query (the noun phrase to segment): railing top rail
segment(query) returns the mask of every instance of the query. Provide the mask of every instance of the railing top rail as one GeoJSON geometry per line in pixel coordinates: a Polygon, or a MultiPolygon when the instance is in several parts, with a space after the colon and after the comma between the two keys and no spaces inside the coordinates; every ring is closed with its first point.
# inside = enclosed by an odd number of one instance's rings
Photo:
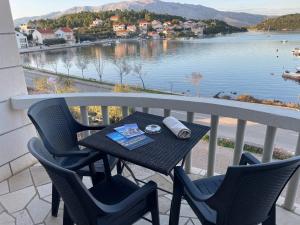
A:
{"type": "Polygon", "coordinates": [[[92,106],[96,105],[109,106],[123,106],[138,107],[159,108],[176,110],[193,112],[197,113],[210,114],[250,121],[276,127],[300,132],[300,113],[295,110],[259,104],[250,103],[226,100],[211,98],[187,97],[183,96],[155,94],[137,93],[70,93],[68,94],[50,94],[32,95],[16,96],[11,99],[12,107],[15,109],[28,109],[33,103],[50,98],[57,98],[61,97],[65,98],[70,106],[92,106]]]}

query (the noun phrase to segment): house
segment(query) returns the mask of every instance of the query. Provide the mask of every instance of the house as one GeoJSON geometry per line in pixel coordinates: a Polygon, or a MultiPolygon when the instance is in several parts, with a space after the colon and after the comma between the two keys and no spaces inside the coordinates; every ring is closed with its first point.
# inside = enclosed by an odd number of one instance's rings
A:
{"type": "Polygon", "coordinates": [[[163,23],[163,27],[166,28],[170,27],[168,26],[172,26],[172,25],[171,21],[167,21],[163,23]]]}
{"type": "Polygon", "coordinates": [[[139,28],[142,30],[148,30],[149,26],[150,28],[151,23],[145,20],[140,20],[139,23],[139,28]]]}
{"type": "Polygon", "coordinates": [[[26,24],[21,24],[19,27],[20,32],[26,34],[27,35],[32,34],[35,29],[32,27],[30,27],[26,24]]]}
{"type": "Polygon", "coordinates": [[[38,44],[43,44],[44,42],[44,40],[49,39],[55,39],[56,37],[54,31],[52,29],[46,28],[48,29],[38,29],[34,30],[33,34],[32,32],[33,40],[34,42],[38,44]]]}
{"type": "Polygon", "coordinates": [[[122,23],[114,23],[113,26],[113,31],[115,32],[119,31],[126,30],[126,25],[122,23]]]}
{"type": "Polygon", "coordinates": [[[129,32],[133,32],[134,34],[137,30],[137,27],[134,25],[127,25],[127,31],[129,32]]]}
{"type": "Polygon", "coordinates": [[[158,29],[162,29],[163,27],[162,23],[161,22],[157,20],[153,20],[151,23],[153,29],[157,30],[158,29]]]}
{"type": "Polygon", "coordinates": [[[65,40],[67,44],[73,44],[77,41],[76,40],[74,36],[73,30],[70,28],[66,27],[62,27],[55,31],[55,34],[56,38],[61,38],[65,40]]]}
{"type": "Polygon", "coordinates": [[[23,33],[16,31],[15,30],[16,41],[17,39],[17,44],[19,49],[28,48],[28,43],[27,38],[23,33]]]}
{"type": "Polygon", "coordinates": [[[115,22],[119,21],[120,19],[120,17],[115,15],[110,17],[110,21],[115,22]]]}
{"type": "Polygon", "coordinates": [[[119,37],[128,37],[129,33],[127,30],[119,30],[121,31],[116,31],[116,36],[119,37]]]}
{"type": "Polygon", "coordinates": [[[98,27],[102,25],[103,24],[103,20],[96,18],[98,19],[95,19],[92,23],[91,25],[90,23],[90,27],[98,27]]]}
{"type": "Polygon", "coordinates": [[[199,36],[203,36],[204,31],[204,27],[200,26],[193,26],[191,29],[191,30],[195,35],[199,36]]]}
{"type": "Polygon", "coordinates": [[[160,39],[160,35],[156,32],[152,31],[154,32],[148,32],[148,36],[155,40],[156,40],[160,39]]]}

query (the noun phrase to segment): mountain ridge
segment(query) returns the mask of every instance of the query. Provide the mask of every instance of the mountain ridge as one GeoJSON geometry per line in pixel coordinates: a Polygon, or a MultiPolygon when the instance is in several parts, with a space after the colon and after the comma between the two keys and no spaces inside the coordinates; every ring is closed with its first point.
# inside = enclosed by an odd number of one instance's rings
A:
{"type": "Polygon", "coordinates": [[[15,25],[19,25],[23,23],[27,23],[29,20],[44,19],[54,19],[59,17],[63,15],[87,11],[93,12],[113,10],[117,9],[124,10],[134,10],[138,11],[143,10],[147,10],[156,13],[163,14],[167,14],[185,17],[189,19],[216,19],[221,20],[231,25],[240,27],[245,26],[249,26],[257,24],[268,18],[267,16],[255,14],[250,14],[242,12],[237,12],[221,11],[208,7],[201,5],[190,4],[184,3],[166,2],[159,0],[130,0],[128,1],[124,1],[97,6],[76,6],[63,11],[57,12],[53,12],[45,15],[39,16],[27,17],[19,18],[14,20],[15,25]]]}

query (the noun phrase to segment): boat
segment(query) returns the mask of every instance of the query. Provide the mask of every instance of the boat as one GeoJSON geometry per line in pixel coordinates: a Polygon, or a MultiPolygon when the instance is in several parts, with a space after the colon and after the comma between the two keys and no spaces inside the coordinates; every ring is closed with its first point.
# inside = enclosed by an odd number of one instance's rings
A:
{"type": "Polygon", "coordinates": [[[120,44],[122,42],[120,40],[116,40],[115,42],[116,44],[120,44]]]}
{"type": "Polygon", "coordinates": [[[296,72],[285,71],[282,76],[282,77],[286,79],[299,80],[300,82],[300,67],[298,67],[297,69],[296,67],[296,72]]]}
{"type": "Polygon", "coordinates": [[[281,43],[284,44],[288,43],[288,40],[282,40],[281,43]]]}
{"type": "Polygon", "coordinates": [[[300,48],[295,48],[292,52],[294,56],[300,56],[300,48]]]}
{"type": "Polygon", "coordinates": [[[103,43],[102,46],[111,46],[112,45],[111,42],[105,42],[107,43],[103,43]]]}

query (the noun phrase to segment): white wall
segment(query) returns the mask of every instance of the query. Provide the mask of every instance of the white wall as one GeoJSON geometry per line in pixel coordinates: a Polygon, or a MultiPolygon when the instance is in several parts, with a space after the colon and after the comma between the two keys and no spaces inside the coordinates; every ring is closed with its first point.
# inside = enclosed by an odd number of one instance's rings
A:
{"type": "Polygon", "coordinates": [[[10,176],[31,165],[35,161],[28,152],[26,145],[28,141],[31,137],[37,135],[34,128],[28,119],[25,111],[16,111],[11,108],[10,97],[18,95],[27,94],[27,92],[24,75],[20,60],[14,29],[13,21],[9,4],[9,0],[0,0],[0,13],[1,17],[0,22],[0,100],[0,182],[10,176]]]}

